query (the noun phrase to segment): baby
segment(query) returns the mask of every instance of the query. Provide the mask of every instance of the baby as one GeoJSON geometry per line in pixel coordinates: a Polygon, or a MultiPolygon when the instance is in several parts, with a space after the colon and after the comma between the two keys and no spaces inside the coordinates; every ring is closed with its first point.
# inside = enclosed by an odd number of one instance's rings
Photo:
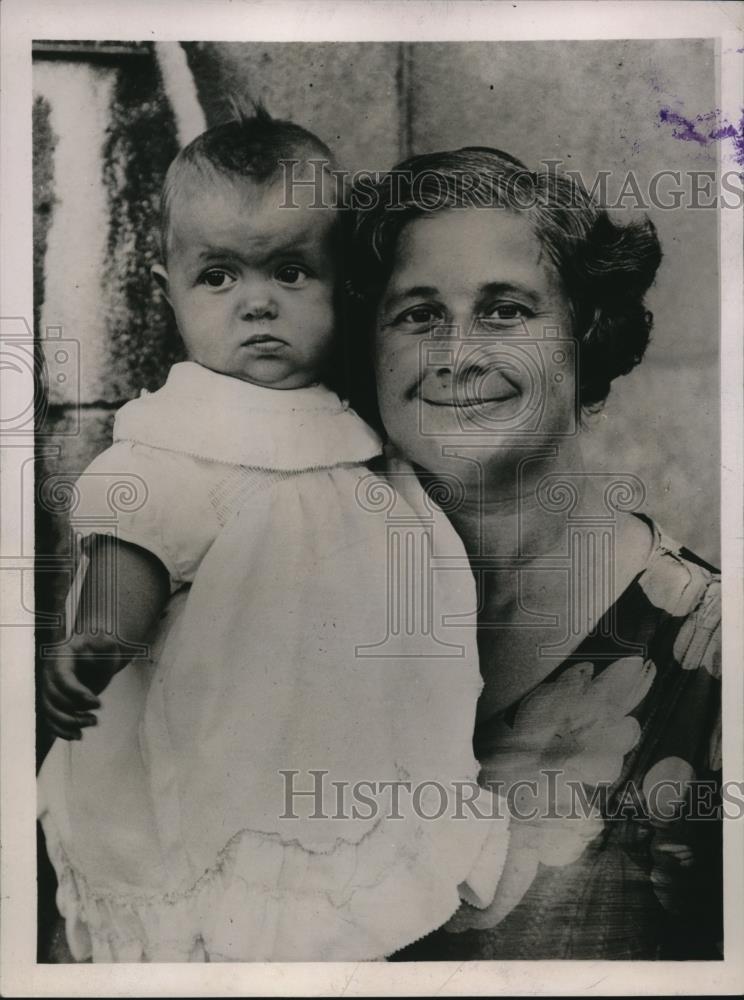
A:
{"type": "MultiPolygon", "coordinates": [[[[381,453],[381,440],[328,386],[337,356],[335,311],[340,256],[338,209],[313,207],[314,192],[300,186],[288,202],[281,164],[333,163],[329,149],[308,131],[259,111],[210,129],[179,153],[165,180],[162,215],[162,263],[152,269],[174,312],[190,360],[173,366],[163,389],[126,404],[116,416],[113,444],[81,476],[75,517],[84,555],[68,644],[45,670],[43,700],[49,726],[58,737],[41,771],[39,813],[59,883],[58,900],[73,957],[97,961],[362,960],[384,957],[447,921],[462,899],[485,906],[493,896],[506,846],[505,820],[480,818],[448,801],[446,814],[432,819],[442,796],[419,795],[416,807],[382,805],[382,789],[473,786],[478,771],[470,743],[480,680],[473,627],[453,628],[437,646],[427,630],[390,628],[388,523],[366,498],[382,487],[431,553],[463,556],[455,532],[403,467],[387,480],[373,475],[365,464],[381,453]],[[115,477],[138,485],[139,500],[118,516],[114,535],[100,533],[108,492],[115,477]],[[343,795],[367,785],[366,812],[343,795]]],[[[447,572],[437,582],[430,618],[473,614],[476,598],[470,574],[447,572]]]]}

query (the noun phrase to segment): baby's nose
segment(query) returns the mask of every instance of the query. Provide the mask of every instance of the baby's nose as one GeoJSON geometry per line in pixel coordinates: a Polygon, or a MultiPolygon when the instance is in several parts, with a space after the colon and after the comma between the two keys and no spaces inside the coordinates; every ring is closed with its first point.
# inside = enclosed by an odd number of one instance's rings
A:
{"type": "Polygon", "coordinates": [[[276,304],[270,282],[261,280],[246,282],[240,302],[240,310],[242,318],[248,319],[271,318],[276,317],[276,304]]]}

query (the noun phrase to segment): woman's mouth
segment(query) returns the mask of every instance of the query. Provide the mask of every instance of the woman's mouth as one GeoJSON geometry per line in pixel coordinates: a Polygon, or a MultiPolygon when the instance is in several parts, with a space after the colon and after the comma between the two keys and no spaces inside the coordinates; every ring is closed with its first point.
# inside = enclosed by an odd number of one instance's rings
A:
{"type": "Polygon", "coordinates": [[[418,397],[425,403],[431,406],[460,409],[475,408],[505,402],[518,396],[518,392],[514,390],[507,393],[501,394],[494,396],[475,398],[429,398],[425,396],[418,397]]]}
{"type": "Polygon", "coordinates": [[[513,376],[510,366],[502,363],[498,365],[469,365],[456,376],[454,372],[449,370],[439,372],[429,371],[415,388],[413,394],[429,406],[461,410],[471,410],[501,404],[518,397],[521,391],[519,385],[513,376]]]}

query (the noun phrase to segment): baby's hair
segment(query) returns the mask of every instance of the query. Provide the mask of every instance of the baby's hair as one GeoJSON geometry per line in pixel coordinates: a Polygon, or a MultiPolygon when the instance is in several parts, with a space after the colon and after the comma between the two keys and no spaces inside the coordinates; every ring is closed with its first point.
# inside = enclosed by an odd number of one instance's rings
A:
{"type": "Polygon", "coordinates": [[[167,258],[172,207],[187,177],[198,174],[203,181],[214,182],[218,177],[248,180],[256,184],[270,183],[279,176],[282,161],[293,160],[299,161],[320,160],[333,167],[334,159],[329,147],[313,133],[291,121],[274,118],[259,100],[248,105],[241,99],[231,98],[229,102],[232,118],[203,132],[180,151],[171,164],[166,175],[161,196],[160,223],[161,252],[163,260],[167,258]]]}

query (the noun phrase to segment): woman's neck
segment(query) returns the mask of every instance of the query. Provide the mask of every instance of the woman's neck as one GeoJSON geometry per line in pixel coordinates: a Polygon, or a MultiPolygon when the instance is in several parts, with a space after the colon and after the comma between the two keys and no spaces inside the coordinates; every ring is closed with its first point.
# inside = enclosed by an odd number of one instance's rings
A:
{"type": "MultiPolygon", "coordinates": [[[[538,454],[535,449],[508,465],[504,462],[489,470],[486,463],[463,464],[472,474],[456,476],[464,489],[464,501],[448,514],[467,551],[479,595],[479,645],[485,688],[477,710],[480,721],[508,706],[530,690],[579,645],[647,561],[653,539],[646,524],[611,507],[611,486],[624,483],[618,476],[613,483],[585,471],[577,441],[571,440],[538,454]]],[[[435,476],[420,475],[427,490],[437,484],[435,476]]]]}
{"type": "MultiPolygon", "coordinates": [[[[540,459],[526,463],[516,460],[508,472],[500,468],[490,472],[485,465],[478,466],[478,474],[460,477],[464,488],[464,500],[448,514],[471,559],[487,558],[531,560],[547,556],[565,548],[569,520],[576,521],[598,509],[602,501],[592,477],[585,474],[582,456],[577,442],[572,440],[546,452],[540,459]]],[[[438,480],[434,474],[421,474],[422,484],[430,490],[438,480]]]]}

